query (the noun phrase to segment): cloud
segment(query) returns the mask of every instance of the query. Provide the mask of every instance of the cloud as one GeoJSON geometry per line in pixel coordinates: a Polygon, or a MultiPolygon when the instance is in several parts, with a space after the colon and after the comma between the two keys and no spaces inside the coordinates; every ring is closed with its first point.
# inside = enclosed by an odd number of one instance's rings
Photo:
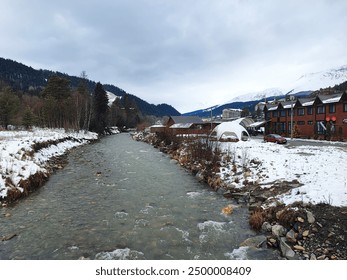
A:
{"type": "Polygon", "coordinates": [[[136,0],[71,1],[63,0],[57,2],[38,0],[29,1],[3,0],[1,23],[0,36],[5,44],[1,44],[0,51],[4,57],[11,58],[35,67],[51,69],[77,75],[83,70],[87,71],[89,78],[104,83],[113,83],[127,91],[153,103],[170,103],[182,111],[199,108],[201,104],[212,105],[232,98],[235,94],[278,86],[289,82],[305,73],[319,71],[346,63],[347,57],[344,47],[347,42],[345,27],[347,23],[347,2],[342,0],[330,1],[319,0],[297,1],[252,0],[184,1],[136,0]]]}

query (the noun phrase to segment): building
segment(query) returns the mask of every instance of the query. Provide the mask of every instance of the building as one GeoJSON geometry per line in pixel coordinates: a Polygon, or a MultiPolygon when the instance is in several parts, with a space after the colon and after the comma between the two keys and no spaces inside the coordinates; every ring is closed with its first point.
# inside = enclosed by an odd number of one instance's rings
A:
{"type": "Polygon", "coordinates": [[[222,114],[222,119],[229,119],[227,120],[233,119],[237,119],[241,117],[241,114],[242,110],[240,109],[236,109],[226,108],[228,109],[223,109],[222,114]]]}
{"type": "Polygon", "coordinates": [[[301,98],[290,101],[279,101],[276,103],[270,104],[266,104],[264,108],[265,119],[268,121],[265,127],[265,133],[276,133],[290,138],[292,132],[294,137],[305,138],[324,139],[338,141],[342,141],[347,139],[347,92],[326,95],[322,95],[318,94],[316,97],[308,98],[301,98]],[[293,132],[291,127],[293,123],[293,132]]]}

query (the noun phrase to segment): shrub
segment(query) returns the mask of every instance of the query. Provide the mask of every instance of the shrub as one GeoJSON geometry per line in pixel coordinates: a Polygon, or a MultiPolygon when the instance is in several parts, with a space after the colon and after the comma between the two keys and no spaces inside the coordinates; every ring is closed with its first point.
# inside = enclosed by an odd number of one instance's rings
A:
{"type": "Polygon", "coordinates": [[[255,210],[251,215],[249,219],[249,223],[252,229],[259,231],[260,230],[262,226],[265,221],[264,215],[262,210],[258,209],[259,210],[255,210]]]}

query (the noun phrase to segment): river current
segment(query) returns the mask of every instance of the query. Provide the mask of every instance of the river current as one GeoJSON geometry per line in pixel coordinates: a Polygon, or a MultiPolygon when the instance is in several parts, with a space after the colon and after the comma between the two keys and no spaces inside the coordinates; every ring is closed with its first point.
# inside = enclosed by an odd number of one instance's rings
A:
{"type": "Polygon", "coordinates": [[[119,134],[103,138],[94,144],[81,147],[71,151],[68,157],[68,165],[54,174],[44,186],[29,196],[10,207],[0,209],[0,236],[16,235],[9,240],[0,242],[0,259],[161,259],[274,259],[273,251],[269,250],[240,247],[242,241],[257,234],[249,228],[247,206],[238,205],[230,216],[222,214],[222,208],[233,202],[213,191],[206,185],[199,182],[181,167],[174,163],[164,154],[145,143],[133,141],[128,134],[119,134]]]}

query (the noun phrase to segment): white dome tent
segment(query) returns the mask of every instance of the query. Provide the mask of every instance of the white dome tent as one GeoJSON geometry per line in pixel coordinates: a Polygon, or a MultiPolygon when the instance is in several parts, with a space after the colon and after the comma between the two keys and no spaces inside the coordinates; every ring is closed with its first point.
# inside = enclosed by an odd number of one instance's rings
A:
{"type": "Polygon", "coordinates": [[[248,126],[251,121],[252,123],[252,120],[248,118],[242,118],[232,121],[228,122],[224,122],[215,127],[213,131],[214,132],[216,133],[217,139],[218,141],[222,140],[226,140],[229,139],[233,141],[237,141],[241,140],[245,141],[249,139],[250,138],[249,134],[243,125],[244,125],[248,126]]]}

